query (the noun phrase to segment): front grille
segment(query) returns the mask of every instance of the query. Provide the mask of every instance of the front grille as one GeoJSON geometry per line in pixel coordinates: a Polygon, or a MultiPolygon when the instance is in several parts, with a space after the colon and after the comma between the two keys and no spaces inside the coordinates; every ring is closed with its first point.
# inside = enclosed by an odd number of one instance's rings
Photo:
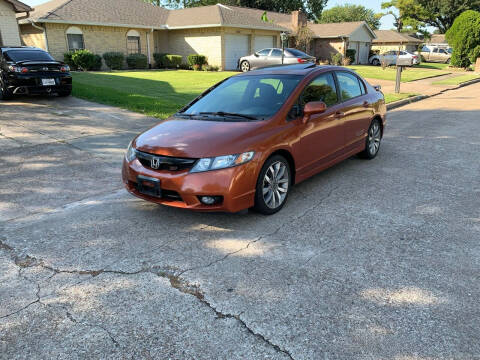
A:
{"type": "Polygon", "coordinates": [[[62,67],[58,65],[54,65],[48,64],[50,65],[29,65],[25,66],[29,69],[29,72],[60,72],[60,67],[62,67]]]}
{"type": "MultiPolygon", "coordinates": [[[[180,196],[178,192],[171,190],[161,189],[161,199],[169,201],[183,201],[182,197],[180,196]]],[[[139,191],[138,184],[138,183],[130,181],[128,181],[128,186],[139,191]]]]}
{"type": "Polygon", "coordinates": [[[136,150],[136,155],[141,164],[145,167],[150,169],[157,170],[178,171],[191,169],[195,163],[199,159],[184,158],[172,157],[160,155],[156,155],[143,152],[136,150]]]}

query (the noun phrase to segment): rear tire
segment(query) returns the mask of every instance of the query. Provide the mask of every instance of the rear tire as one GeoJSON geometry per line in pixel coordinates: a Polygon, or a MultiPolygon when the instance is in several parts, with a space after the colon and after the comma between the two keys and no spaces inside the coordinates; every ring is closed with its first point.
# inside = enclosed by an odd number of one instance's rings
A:
{"type": "Polygon", "coordinates": [[[5,89],[4,88],[2,83],[0,83],[0,100],[9,100],[13,98],[13,94],[9,91],[5,89]]]}
{"type": "Polygon", "coordinates": [[[378,59],[374,59],[373,58],[372,65],[377,66],[379,66],[380,65],[380,61],[378,59]]]}
{"type": "Polygon", "coordinates": [[[283,156],[275,155],[268,159],[263,166],[258,178],[256,188],[254,210],[265,215],[271,215],[281,210],[285,204],[287,200],[292,180],[291,179],[291,170],[288,162],[283,156]]]}
{"type": "Polygon", "coordinates": [[[58,94],[59,97],[67,97],[71,95],[71,90],[66,90],[68,91],[59,91],[58,94]]]}
{"type": "Polygon", "coordinates": [[[245,61],[242,61],[240,65],[240,69],[242,72],[246,72],[250,71],[250,65],[248,61],[244,60],[245,61]]]}
{"type": "Polygon", "coordinates": [[[381,142],[382,134],[381,124],[379,119],[375,118],[371,123],[368,131],[365,145],[365,149],[359,154],[362,158],[371,160],[375,158],[379,151],[381,142]]]}

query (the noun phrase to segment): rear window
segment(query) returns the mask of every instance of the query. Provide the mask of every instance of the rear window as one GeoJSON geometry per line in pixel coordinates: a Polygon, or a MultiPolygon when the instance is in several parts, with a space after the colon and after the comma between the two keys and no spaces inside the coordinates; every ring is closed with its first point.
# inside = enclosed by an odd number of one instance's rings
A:
{"type": "Polygon", "coordinates": [[[25,61],[55,61],[51,55],[46,52],[38,50],[10,50],[3,53],[7,61],[12,61],[16,62],[25,61]]]}
{"type": "Polygon", "coordinates": [[[290,48],[286,50],[287,55],[288,53],[296,57],[308,57],[309,55],[299,50],[290,48]]]}

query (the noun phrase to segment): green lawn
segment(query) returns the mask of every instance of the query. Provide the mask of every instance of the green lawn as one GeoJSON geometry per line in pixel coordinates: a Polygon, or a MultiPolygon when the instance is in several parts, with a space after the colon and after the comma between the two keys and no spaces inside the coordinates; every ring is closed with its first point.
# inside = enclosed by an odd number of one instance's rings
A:
{"type": "Polygon", "coordinates": [[[174,71],[158,71],[126,71],[104,72],[73,72],[73,96],[96,102],[115,106],[152,116],[160,118],[165,118],[174,113],[209,87],[227,77],[237,74],[236,72],[196,72],[184,70],[174,71]]]}
{"type": "MultiPolygon", "coordinates": [[[[395,81],[396,77],[396,67],[389,67],[383,70],[381,66],[360,65],[347,66],[354,70],[363,77],[367,78],[383,80],[395,81]]],[[[427,68],[423,67],[412,67],[410,68],[406,68],[402,73],[402,82],[407,82],[437,76],[448,74],[450,72],[436,69],[427,68]]]]}
{"type": "Polygon", "coordinates": [[[480,78],[480,76],[479,75],[469,74],[464,74],[466,75],[462,75],[454,77],[439,81],[432,83],[435,85],[458,85],[464,82],[480,78]]]}
{"type": "Polygon", "coordinates": [[[394,93],[386,93],[385,96],[385,100],[387,104],[393,102],[405,99],[411,97],[416,96],[419,94],[407,93],[402,93],[398,94],[394,93]]]}
{"type": "Polygon", "coordinates": [[[428,63],[424,62],[418,65],[415,65],[415,68],[434,69],[439,70],[450,70],[447,68],[451,65],[443,63],[428,63]]]}

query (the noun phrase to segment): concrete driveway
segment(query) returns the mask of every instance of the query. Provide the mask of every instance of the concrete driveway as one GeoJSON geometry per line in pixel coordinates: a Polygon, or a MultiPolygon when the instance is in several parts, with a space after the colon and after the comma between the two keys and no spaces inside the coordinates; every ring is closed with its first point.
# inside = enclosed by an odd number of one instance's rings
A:
{"type": "Polygon", "coordinates": [[[391,111],[380,154],[373,162],[352,158],[295,187],[284,210],[270,218],[249,212],[238,214],[202,214],[167,208],[141,201],[125,193],[120,182],[120,165],[125,147],[134,134],[151,126],[157,120],[124,111],[75,99],[25,99],[0,105],[0,359],[469,359],[480,358],[480,116],[480,83],[391,111]]]}

